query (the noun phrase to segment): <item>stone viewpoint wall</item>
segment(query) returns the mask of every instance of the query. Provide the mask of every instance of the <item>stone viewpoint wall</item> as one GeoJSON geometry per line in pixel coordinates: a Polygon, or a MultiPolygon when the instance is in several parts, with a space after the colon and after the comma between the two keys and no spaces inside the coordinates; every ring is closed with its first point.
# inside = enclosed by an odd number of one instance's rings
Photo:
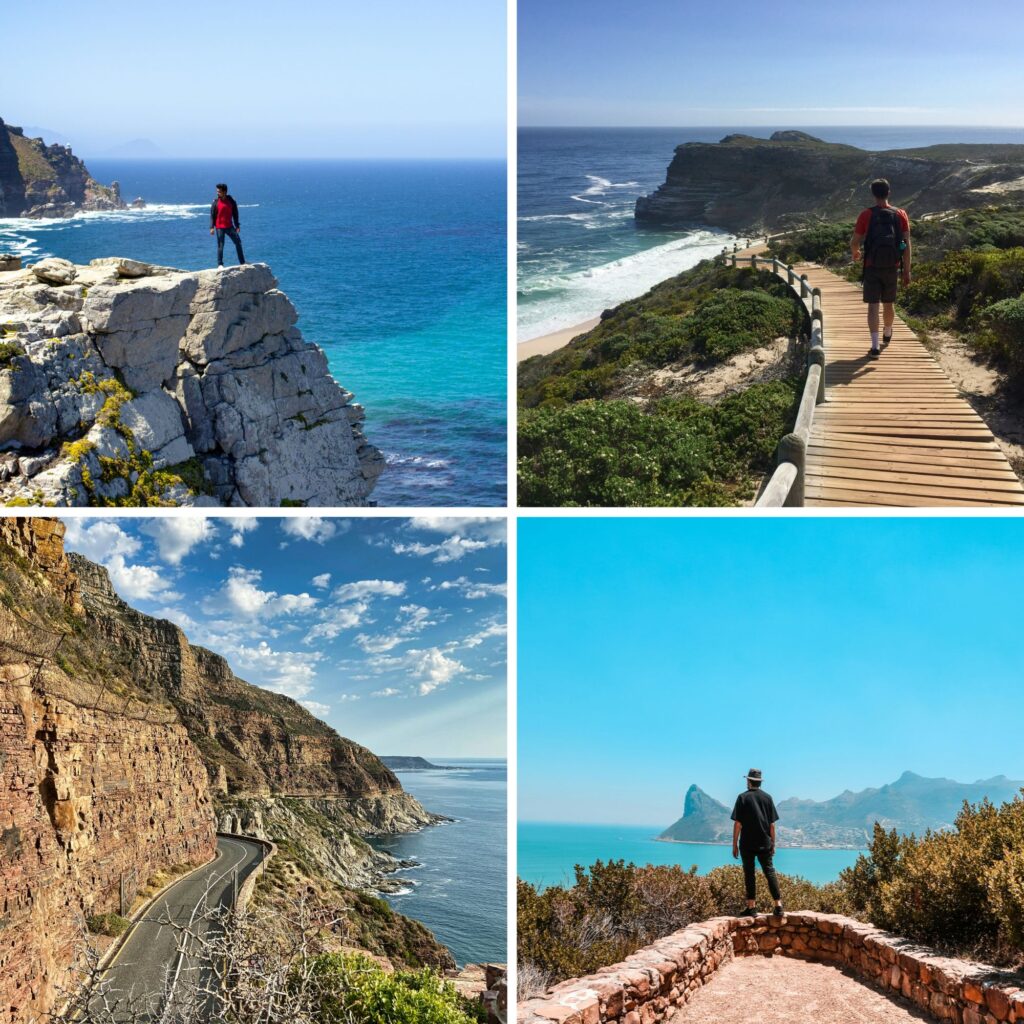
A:
{"type": "MultiPolygon", "coordinates": [[[[55,1005],[83,944],[86,916],[113,911],[121,914],[156,871],[185,863],[202,864],[215,854],[214,818],[206,771],[184,728],[157,712],[155,721],[130,713],[124,696],[101,702],[95,680],[73,680],[60,668],[46,632],[31,625],[17,610],[0,603],[0,996],[0,1023],[17,1024],[55,1005]]],[[[82,615],[77,588],[62,549],[63,524],[52,519],[0,520],[0,539],[41,575],[41,584],[75,616],[82,615]]]]}
{"type": "Polygon", "coordinates": [[[295,309],[264,263],[189,273],[113,257],[78,267],[64,260],[46,259],[27,269],[0,272],[0,502],[23,505],[190,504],[271,507],[283,505],[340,506],[365,505],[384,464],[383,455],[362,436],[363,408],[331,377],[323,350],[301,338],[295,309]]]}
{"type": "Polygon", "coordinates": [[[981,964],[937,956],[929,949],[847,917],[806,912],[776,918],[761,916],[755,919],[722,917],[691,925],[635,953],[626,961],[601,969],[596,974],[559,983],[541,997],[519,1003],[519,1024],[606,1024],[617,1020],[625,1024],[653,1024],[670,1016],[734,956],[775,954],[832,963],[883,990],[907,998],[932,1019],[957,1024],[997,1024],[1024,1021],[1024,990],[1017,987],[1021,977],[981,964]]]}

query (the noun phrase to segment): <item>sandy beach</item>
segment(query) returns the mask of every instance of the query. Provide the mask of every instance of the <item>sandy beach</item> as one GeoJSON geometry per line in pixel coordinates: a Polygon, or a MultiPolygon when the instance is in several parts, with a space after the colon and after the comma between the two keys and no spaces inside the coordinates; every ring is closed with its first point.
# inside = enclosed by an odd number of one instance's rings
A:
{"type": "Polygon", "coordinates": [[[548,354],[564,346],[576,337],[589,331],[601,321],[596,317],[577,325],[517,344],[517,362],[536,355],[543,355],[548,354]]]}

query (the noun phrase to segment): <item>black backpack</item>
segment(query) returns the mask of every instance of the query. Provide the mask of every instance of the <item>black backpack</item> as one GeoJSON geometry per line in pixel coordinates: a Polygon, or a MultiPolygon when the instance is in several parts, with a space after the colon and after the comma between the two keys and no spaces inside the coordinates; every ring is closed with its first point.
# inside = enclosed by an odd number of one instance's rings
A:
{"type": "Polygon", "coordinates": [[[903,228],[897,208],[876,206],[871,209],[871,219],[865,239],[864,253],[865,261],[870,259],[872,267],[884,269],[895,267],[902,263],[902,240],[903,228]]]}

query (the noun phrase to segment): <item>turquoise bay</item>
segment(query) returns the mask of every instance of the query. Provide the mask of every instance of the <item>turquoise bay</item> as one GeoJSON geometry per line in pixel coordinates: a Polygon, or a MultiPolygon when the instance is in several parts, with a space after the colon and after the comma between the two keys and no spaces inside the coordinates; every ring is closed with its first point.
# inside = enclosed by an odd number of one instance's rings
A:
{"type": "MultiPolygon", "coordinates": [[[[517,850],[518,857],[517,874],[522,879],[541,887],[572,883],[575,864],[588,866],[598,860],[624,860],[635,864],[678,865],[686,869],[695,865],[701,874],[723,865],[734,864],[729,846],[720,845],[658,842],[655,838],[662,830],[662,826],[587,824],[565,824],[542,822],[519,822],[517,850]]],[[[820,849],[784,848],[776,852],[775,863],[779,872],[802,877],[816,884],[822,884],[836,879],[842,869],[853,865],[860,851],[845,849],[820,849]]]]}

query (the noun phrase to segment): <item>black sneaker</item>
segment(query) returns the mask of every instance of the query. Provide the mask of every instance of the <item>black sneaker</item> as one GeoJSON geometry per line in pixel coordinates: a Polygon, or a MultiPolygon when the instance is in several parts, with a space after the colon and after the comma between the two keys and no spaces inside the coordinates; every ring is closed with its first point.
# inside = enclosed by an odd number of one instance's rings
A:
{"type": "Polygon", "coordinates": [[[757,916],[757,912],[755,908],[747,908],[736,916],[740,917],[747,918],[745,917],[753,918],[757,916]]]}
{"type": "Polygon", "coordinates": [[[784,910],[781,903],[774,907],[773,913],[773,917],[784,917],[784,910]]]}
{"type": "Polygon", "coordinates": [[[882,340],[882,346],[887,347],[891,343],[892,339],[892,335],[884,335],[883,333],[882,340]]]}
{"type": "Polygon", "coordinates": [[[870,348],[868,354],[869,358],[875,359],[879,358],[880,354],[880,350],[875,348],[870,348]]]}

